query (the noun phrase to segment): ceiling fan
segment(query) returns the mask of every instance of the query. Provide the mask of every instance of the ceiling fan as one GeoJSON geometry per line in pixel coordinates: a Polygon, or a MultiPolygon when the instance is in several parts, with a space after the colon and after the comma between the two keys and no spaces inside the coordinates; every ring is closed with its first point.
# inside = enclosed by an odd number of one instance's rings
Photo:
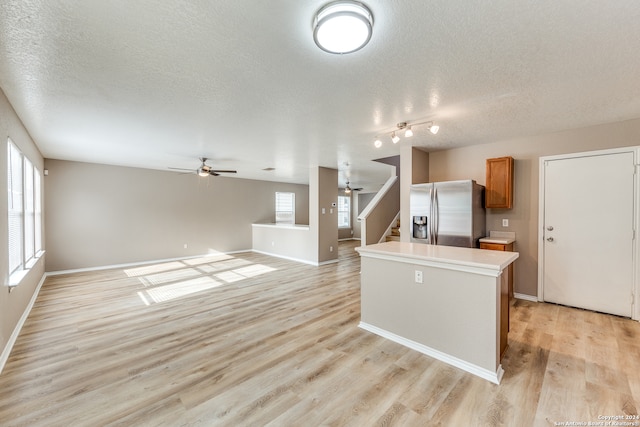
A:
{"type": "Polygon", "coordinates": [[[219,176],[220,173],[237,173],[237,170],[214,170],[213,167],[206,164],[207,158],[203,157],[198,159],[203,163],[194,171],[193,169],[188,169],[169,167],[169,169],[176,170],[188,171],[193,173],[197,173],[198,175],[203,177],[210,176],[219,176]]]}
{"type": "Polygon", "coordinates": [[[351,188],[349,185],[349,181],[346,182],[345,193],[348,194],[352,192],[350,191],[360,191],[364,189],[362,187],[356,188],[351,188]]]}

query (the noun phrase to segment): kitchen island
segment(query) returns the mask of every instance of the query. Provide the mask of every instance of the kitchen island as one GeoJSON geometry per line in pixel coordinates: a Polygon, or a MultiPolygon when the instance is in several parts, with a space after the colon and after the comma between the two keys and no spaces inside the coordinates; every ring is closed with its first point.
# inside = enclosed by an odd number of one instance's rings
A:
{"type": "Polygon", "coordinates": [[[503,252],[475,249],[401,242],[387,242],[356,248],[361,256],[361,328],[445,362],[498,384],[503,373],[500,361],[507,345],[509,307],[506,268],[520,255],[515,252],[503,252]]]}

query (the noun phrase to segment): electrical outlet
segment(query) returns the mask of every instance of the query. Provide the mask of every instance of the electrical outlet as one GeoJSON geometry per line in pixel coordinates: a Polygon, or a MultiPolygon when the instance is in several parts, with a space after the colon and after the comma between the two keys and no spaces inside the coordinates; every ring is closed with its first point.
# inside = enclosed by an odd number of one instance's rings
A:
{"type": "Polygon", "coordinates": [[[188,244],[186,242],[184,245],[184,249],[187,249],[188,248],[188,244]]]}
{"type": "Polygon", "coordinates": [[[419,270],[415,270],[415,283],[423,284],[423,272],[419,270]]]}
{"type": "Polygon", "coordinates": [[[330,246],[330,252],[333,252],[333,246],[330,246]]]}
{"type": "Polygon", "coordinates": [[[504,227],[508,227],[509,225],[509,220],[507,219],[502,219],[502,226],[504,227]]]}

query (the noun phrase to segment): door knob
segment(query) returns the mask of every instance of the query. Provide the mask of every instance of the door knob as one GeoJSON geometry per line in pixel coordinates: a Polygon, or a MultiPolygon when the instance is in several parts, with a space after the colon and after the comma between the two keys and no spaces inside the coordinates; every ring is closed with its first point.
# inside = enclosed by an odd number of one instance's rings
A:
{"type": "Polygon", "coordinates": [[[553,231],[554,229],[554,227],[552,226],[548,226],[547,229],[549,231],[553,231]]]}
{"type": "Polygon", "coordinates": [[[547,240],[549,242],[553,242],[554,240],[554,238],[552,237],[548,237],[547,240]]]}

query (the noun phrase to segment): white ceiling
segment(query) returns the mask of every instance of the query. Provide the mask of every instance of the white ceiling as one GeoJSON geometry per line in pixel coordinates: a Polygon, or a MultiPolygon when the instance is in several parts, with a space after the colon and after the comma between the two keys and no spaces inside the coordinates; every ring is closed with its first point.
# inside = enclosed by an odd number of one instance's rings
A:
{"type": "Polygon", "coordinates": [[[237,177],[307,183],[310,165],[339,168],[341,185],[349,174],[353,186],[378,189],[389,175],[388,167],[370,160],[399,154],[401,143],[433,150],[476,144],[640,117],[640,3],[636,0],[493,1],[445,0],[364,0],[374,14],[374,35],[363,50],[345,56],[326,54],[312,42],[312,16],[327,1],[271,0],[158,1],[154,0],[3,0],[0,4],[0,85],[45,157],[49,158],[161,169],[169,167],[197,168],[199,156],[210,157],[215,168],[239,170],[237,177]],[[434,137],[423,126],[412,139],[374,149],[374,135],[393,129],[397,122],[433,120],[442,127],[434,137]]]}

